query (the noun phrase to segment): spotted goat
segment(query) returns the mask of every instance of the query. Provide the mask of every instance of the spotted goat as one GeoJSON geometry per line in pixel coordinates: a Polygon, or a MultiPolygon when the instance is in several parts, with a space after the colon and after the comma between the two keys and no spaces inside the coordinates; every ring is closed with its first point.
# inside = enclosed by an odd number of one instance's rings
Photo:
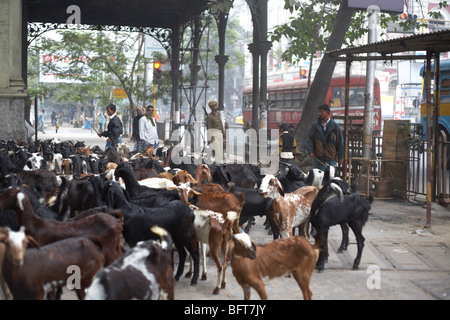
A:
{"type": "Polygon", "coordinates": [[[272,208],[275,215],[275,221],[280,231],[281,238],[289,237],[293,235],[293,228],[303,224],[304,235],[308,236],[309,224],[309,216],[312,203],[318,193],[318,189],[313,186],[308,186],[300,188],[294,192],[284,194],[282,185],[276,177],[272,175],[266,175],[263,179],[259,190],[260,194],[264,197],[272,199],[272,208]]]}

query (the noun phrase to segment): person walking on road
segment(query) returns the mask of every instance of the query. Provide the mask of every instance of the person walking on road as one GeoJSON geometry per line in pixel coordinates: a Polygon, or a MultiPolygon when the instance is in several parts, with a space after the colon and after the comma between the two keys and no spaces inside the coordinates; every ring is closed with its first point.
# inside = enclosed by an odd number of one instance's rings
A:
{"type": "Polygon", "coordinates": [[[307,142],[307,151],[310,157],[314,159],[314,167],[324,171],[327,166],[336,166],[336,158],[339,164],[343,164],[344,152],[344,141],[342,132],[339,126],[330,116],[330,107],[325,104],[318,107],[318,112],[319,118],[312,126],[308,133],[307,142]]]}
{"type": "Polygon", "coordinates": [[[110,118],[106,131],[100,132],[98,134],[99,137],[107,137],[107,142],[105,148],[112,147],[116,148],[119,142],[120,136],[123,132],[123,128],[122,123],[118,116],[116,114],[116,106],[113,104],[109,104],[106,109],[107,113],[110,118]]]}
{"type": "Polygon", "coordinates": [[[38,119],[39,125],[39,130],[37,130],[43,133],[45,133],[44,130],[45,124],[44,126],[45,116],[45,111],[46,110],[42,109],[41,114],[40,114],[38,119]]]}
{"type": "Polygon", "coordinates": [[[103,112],[99,112],[98,120],[99,128],[99,132],[103,132],[105,128],[106,120],[105,116],[104,116],[103,112]]]}

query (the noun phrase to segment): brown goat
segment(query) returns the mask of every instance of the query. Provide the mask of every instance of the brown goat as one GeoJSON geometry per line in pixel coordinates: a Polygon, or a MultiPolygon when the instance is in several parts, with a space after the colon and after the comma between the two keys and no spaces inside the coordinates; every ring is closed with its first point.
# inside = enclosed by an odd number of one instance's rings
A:
{"type": "Polygon", "coordinates": [[[60,288],[73,280],[70,284],[74,286],[77,295],[79,299],[83,299],[85,294],[85,289],[90,285],[95,273],[103,267],[104,263],[104,257],[97,245],[86,238],[70,238],[59,241],[37,249],[31,249],[25,250],[30,238],[26,236],[22,228],[19,232],[8,231],[8,235],[1,240],[5,243],[5,254],[2,273],[13,295],[14,299],[18,300],[27,299],[44,299],[46,293],[53,292],[56,288],[60,288]],[[78,267],[79,279],[73,278],[71,272],[76,270],[69,269],[74,266],[78,267]]]}
{"type": "Polygon", "coordinates": [[[304,234],[307,235],[307,231],[309,228],[309,215],[312,203],[318,193],[318,189],[313,186],[307,186],[300,188],[293,192],[282,195],[282,186],[278,179],[271,175],[267,175],[262,181],[259,191],[264,197],[272,199],[272,208],[275,215],[275,221],[280,231],[281,237],[285,238],[293,235],[293,228],[302,224],[304,228],[304,234]]]}
{"type": "Polygon", "coordinates": [[[196,179],[198,182],[197,186],[203,183],[202,182],[202,181],[206,181],[206,183],[210,183],[212,180],[212,179],[209,167],[205,164],[199,164],[196,169],[195,173],[196,179]]]}
{"type": "Polygon", "coordinates": [[[189,182],[195,184],[196,184],[199,182],[193,178],[191,174],[187,173],[189,172],[185,170],[180,170],[173,176],[172,181],[176,186],[189,182]]]}
{"type": "Polygon", "coordinates": [[[21,225],[19,232],[13,232],[8,228],[0,228],[0,285],[2,289],[5,296],[6,300],[10,300],[13,298],[6,281],[3,275],[3,264],[6,260],[7,253],[9,257],[12,261],[23,261],[25,250],[29,242],[35,247],[39,247],[35,240],[31,236],[26,236],[24,232],[25,228],[21,225]],[[13,236],[9,237],[11,233],[13,236]]]}
{"type": "Polygon", "coordinates": [[[135,176],[138,181],[143,179],[150,178],[158,177],[158,173],[153,169],[152,169],[144,168],[146,169],[142,169],[134,170],[133,172],[135,176]]]}
{"type": "Polygon", "coordinates": [[[86,237],[95,242],[100,244],[105,258],[105,264],[108,265],[116,259],[122,254],[120,243],[123,221],[123,217],[118,219],[107,213],[100,212],[79,220],[63,222],[42,218],[36,215],[26,194],[22,192],[20,188],[10,188],[3,193],[0,197],[0,209],[8,208],[16,211],[19,224],[25,226],[27,234],[31,235],[37,241],[40,246],[71,237],[86,237]]]}
{"type": "Polygon", "coordinates": [[[298,284],[303,294],[305,300],[312,300],[312,293],[309,287],[310,280],[318,258],[319,252],[317,244],[313,246],[303,237],[298,236],[275,240],[265,245],[254,245],[247,233],[241,233],[230,237],[230,247],[231,265],[233,274],[243,290],[245,300],[250,300],[250,289],[254,287],[262,301],[268,299],[263,278],[271,279],[291,273],[298,284]]]}
{"type": "MultiPolygon", "coordinates": [[[[209,244],[211,256],[217,268],[217,279],[216,286],[213,291],[213,294],[219,294],[221,288],[226,288],[226,273],[228,262],[228,239],[232,233],[232,227],[234,223],[239,217],[238,213],[234,212],[228,212],[228,216],[225,220],[222,214],[214,211],[200,209],[192,204],[190,207],[195,214],[194,225],[196,232],[196,238],[200,243],[201,258],[203,269],[202,280],[207,280],[206,263],[206,244],[209,244]],[[223,262],[220,261],[220,252],[222,251],[223,262]]],[[[192,272],[192,262],[191,264],[191,269],[186,275],[187,278],[192,272]]]]}

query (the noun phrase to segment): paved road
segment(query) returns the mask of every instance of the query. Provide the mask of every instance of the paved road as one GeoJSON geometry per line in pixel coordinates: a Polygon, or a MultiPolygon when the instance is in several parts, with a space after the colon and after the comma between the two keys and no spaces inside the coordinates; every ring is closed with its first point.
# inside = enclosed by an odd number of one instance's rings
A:
{"type": "MultiPolygon", "coordinates": [[[[397,200],[374,200],[369,219],[363,231],[366,241],[359,270],[355,271],[350,268],[356,253],[356,240],[350,231],[350,245],[348,251],[343,253],[336,253],[341,239],[340,227],[332,227],[329,234],[330,252],[329,260],[323,273],[314,272],[311,281],[311,289],[313,293],[313,299],[320,300],[348,299],[353,300],[394,300],[407,299],[430,300],[437,299],[450,300],[450,256],[449,252],[450,238],[450,209],[432,205],[432,229],[424,229],[426,212],[423,204],[397,200]]],[[[182,300],[239,300],[243,298],[242,290],[235,280],[229,267],[227,274],[227,288],[221,291],[219,295],[212,295],[216,280],[216,267],[210,258],[207,265],[208,281],[200,281],[196,286],[189,286],[190,280],[183,277],[176,285],[174,298],[182,300]]],[[[282,277],[265,283],[269,299],[278,300],[302,299],[301,292],[293,279],[282,277]]],[[[87,145],[96,145],[103,146],[104,140],[88,130],[63,127],[58,134],[51,132],[50,127],[45,134],[39,134],[40,139],[55,137],[62,140],[72,140],[85,141],[87,145]]],[[[266,243],[272,240],[263,226],[263,218],[258,218],[250,233],[256,244],[266,243]]],[[[73,292],[66,292],[62,298],[67,300],[76,299],[73,292]]],[[[252,290],[252,299],[258,299],[256,292],[252,290]]],[[[184,269],[188,271],[188,264],[184,269]]]]}

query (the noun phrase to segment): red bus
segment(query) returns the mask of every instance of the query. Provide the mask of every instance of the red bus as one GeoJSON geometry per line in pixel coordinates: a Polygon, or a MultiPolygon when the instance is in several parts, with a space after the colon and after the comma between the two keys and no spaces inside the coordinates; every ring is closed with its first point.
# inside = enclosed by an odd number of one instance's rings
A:
{"type": "MultiPolygon", "coordinates": [[[[306,98],[307,92],[307,79],[302,79],[293,81],[272,83],[267,85],[268,99],[268,111],[267,118],[269,129],[278,129],[281,123],[287,123],[295,126],[299,123],[306,98]]],[[[352,121],[353,124],[362,124],[361,118],[364,114],[364,95],[366,82],[364,76],[352,76],[350,79],[350,92],[349,117],[356,117],[360,119],[352,121]]],[[[332,116],[345,116],[345,77],[337,77],[332,79],[324,102],[330,106],[332,116]]],[[[381,131],[381,122],[382,118],[381,111],[380,86],[379,80],[375,77],[374,88],[374,100],[373,104],[374,110],[374,131],[381,131]]],[[[252,120],[252,86],[248,86],[244,88],[243,97],[243,121],[245,128],[252,120]]]]}

